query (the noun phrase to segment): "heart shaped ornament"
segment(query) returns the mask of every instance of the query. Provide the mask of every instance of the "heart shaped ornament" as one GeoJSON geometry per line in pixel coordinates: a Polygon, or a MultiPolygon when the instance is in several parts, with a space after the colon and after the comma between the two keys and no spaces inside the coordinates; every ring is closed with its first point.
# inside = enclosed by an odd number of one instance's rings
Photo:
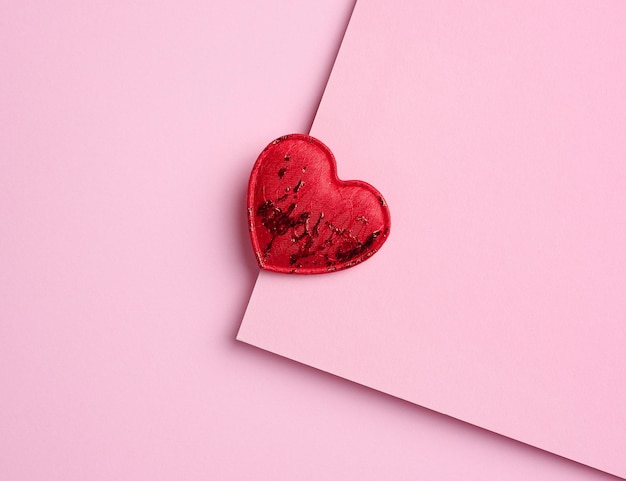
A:
{"type": "Polygon", "coordinates": [[[352,267],[368,259],[379,250],[389,235],[390,217],[388,206],[380,192],[366,182],[358,181],[342,181],[337,176],[335,159],[330,149],[319,140],[304,134],[291,134],[276,139],[263,150],[253,168],[249,182],[247,202],[250,237],[259,266],[263,269],[280,273],[315,274],[331,272],[352,267]]]}

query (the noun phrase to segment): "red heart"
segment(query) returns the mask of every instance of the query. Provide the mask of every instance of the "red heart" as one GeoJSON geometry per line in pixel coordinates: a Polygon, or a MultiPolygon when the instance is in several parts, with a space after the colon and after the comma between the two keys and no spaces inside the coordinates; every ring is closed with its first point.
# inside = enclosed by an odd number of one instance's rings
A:
{"type": "Polygon", "coordinates": [[[264,269],[284,273],[314,274],[334,271],[351,267],[371,257],[388,238],[390,226],[390,214],[386,203],[381,194],[372,186],[362,181],[341,181],[337,176],[335,159],[330,149],[317,139],[303,134],[291,134],[276,139],[263,150],[253,167],[248,188],[248,213],[250,236],[259,266],[264,269]]]}

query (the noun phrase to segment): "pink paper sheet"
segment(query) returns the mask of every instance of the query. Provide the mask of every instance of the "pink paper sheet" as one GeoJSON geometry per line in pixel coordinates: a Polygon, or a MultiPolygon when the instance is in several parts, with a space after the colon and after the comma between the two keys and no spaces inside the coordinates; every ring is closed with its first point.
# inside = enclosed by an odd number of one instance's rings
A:
{"type": "Polygon", "coordinates": [[[387,2],[359,1],[311,132],[335,152],[340,178],[369,181],[385,195],[392,211],[392,236],[376,257],[352,270],[316,277],[298,277],[262,272],[252,295],[238,339],[616,475],[626,476],[626,228],[626,5],[619,1],[425,2],[387,2]]]}

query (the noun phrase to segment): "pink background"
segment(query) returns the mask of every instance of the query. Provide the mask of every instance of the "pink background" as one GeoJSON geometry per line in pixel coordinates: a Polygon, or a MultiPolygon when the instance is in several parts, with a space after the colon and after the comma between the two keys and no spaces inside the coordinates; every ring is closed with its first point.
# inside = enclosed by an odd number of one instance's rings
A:
{"type": "Polygon", "coordinates": [[[609,476],[236,342],[234,338],[257,273],[246,230],[245,191],[248,173],[260,149],[280,133],[308,131],[352,7],[352,1],[278,2],[259,7],[256,2],[13,2],[0,5],[0,417],[0,480],[35,480],[368,479],[509,479],[592,480],[609,476]]]}
{"type": "Polygon", "coordinates": [[[441,0],[390,4],[384,0],[363,0],[357,4],[310,133],[334,150],[340,178],[370,181],[384,195],[391,212],[391,235],[378,254],[361,266],[328,276],[292,277],[261,272],[237,338],[270,351],[613,474],[626,477],[626,86],[626,2],[595,2],[588,0],[524,0],[509,2],[441,0]],[[306,308],[319,299],[320,309],[306,308]]]}

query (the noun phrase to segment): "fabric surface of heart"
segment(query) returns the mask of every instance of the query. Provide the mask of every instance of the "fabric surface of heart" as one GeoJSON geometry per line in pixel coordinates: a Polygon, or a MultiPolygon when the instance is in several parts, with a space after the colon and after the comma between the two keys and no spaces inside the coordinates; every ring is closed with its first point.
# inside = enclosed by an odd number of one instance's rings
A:
{"type": "Polygon", "coordinates": [[[352,267],[371,257],[382,245],[389,235],[390,223],[389,209],[382,195],[375,188],[363,181],[342,181],[337,177],[335,159],[330,149],[317,139],[303,134],[293,134],[278,138],[268,145],[260,155],[251,174],[248,191],[248,216],[251,239],[259,267],[276,272],[309,274],[324,273],[352,267]]]}

